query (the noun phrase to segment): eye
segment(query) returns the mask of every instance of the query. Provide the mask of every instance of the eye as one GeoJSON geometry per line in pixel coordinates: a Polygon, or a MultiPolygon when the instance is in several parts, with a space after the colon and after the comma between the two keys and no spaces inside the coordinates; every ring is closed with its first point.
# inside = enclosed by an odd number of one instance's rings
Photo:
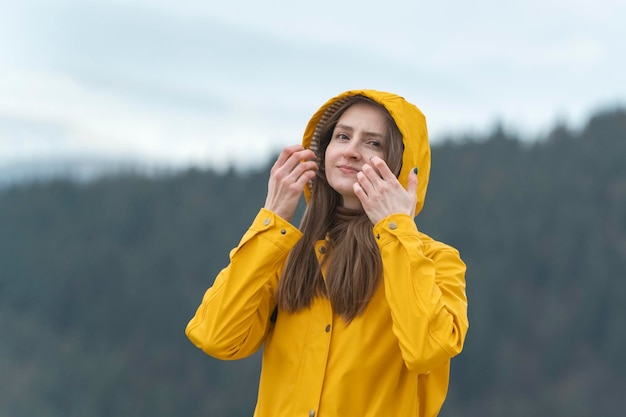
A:
{"type": "Polygon", "coordinates": [[[345,140],[349,140],[349,136],[343,133],[339,133],[335,134],[335,139],[345,141],[345,140]]]}
{"type": "Polygon", "coordinates": [[[374,147],[378,147],[377,148],[382,146],[382,142],[381,141],[372,139],[367,142],[368,144],[374,147]]]}

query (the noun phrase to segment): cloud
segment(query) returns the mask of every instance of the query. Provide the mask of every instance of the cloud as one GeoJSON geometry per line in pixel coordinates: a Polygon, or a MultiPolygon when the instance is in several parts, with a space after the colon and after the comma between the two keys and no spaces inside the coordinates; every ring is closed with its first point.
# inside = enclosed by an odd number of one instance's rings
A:
{"type": "MultiPolygon", "coordinates": [[[[94,6],[57,7],[36,20],[40,33],[32,36],[24,50],[37,53],[38,70],[5,65],[0,86],[5,93],[0,98],[0,138],[5,159],[39,158],[81,154],[144,159],[150,162],[223,166],[234,160],[241,164],[253,163],[284,145],[298,142],[308,118],[324,100],[348,87],[377,84],[379,80],[401,79],[420,74],[413,69],[375,55],[318,43],[295,43],[291,40],[245,30],[209,19],[168,18],[163,13],[143,13],[140,18],[123,9],[98,5],[94,6]]],[[[431,86],[444,83],[440,76],[421,74],[421,79],[431,78],[431,86]]]]}
{"type": "Polygon", "coordinates": [[[591,7],[586,2],[516,2],[503,4],[490,0],[472,3],[458,1],[423,4],[401,0],[348,2],[320,1],[313,7],[270,0],[264,3],[236,0],[217,4],[198,0],[175,2],[168,0],[27,0],[0,5],[0,165],[33,159],[98,156],[180,166],[189,164],[222,168],[232,164],[252,166],[287,144],[298,143],[309,116],[330,97],[351,88],[373,88],[400,93],[423,109],[434,141],[445,134],[490,128],[497,118],[531,134],[549,127],[557,115],[580,120],[594,105],[626,99],[626,88],[621,81],[626,38],[619,15],[626,7],[612,0],[602,0],[591,7]]]}

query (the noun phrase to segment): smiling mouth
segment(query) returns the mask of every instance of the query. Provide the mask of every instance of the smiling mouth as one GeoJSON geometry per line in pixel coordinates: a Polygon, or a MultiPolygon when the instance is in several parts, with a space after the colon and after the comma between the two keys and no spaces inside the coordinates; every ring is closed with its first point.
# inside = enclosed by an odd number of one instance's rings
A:
{"type": "Polygon", "coordinates": [[[359,172],[360,171],[356,168],[349,166],[342,165],[337,167],[341,172],[349,174],[355,174],[359,172]]]}

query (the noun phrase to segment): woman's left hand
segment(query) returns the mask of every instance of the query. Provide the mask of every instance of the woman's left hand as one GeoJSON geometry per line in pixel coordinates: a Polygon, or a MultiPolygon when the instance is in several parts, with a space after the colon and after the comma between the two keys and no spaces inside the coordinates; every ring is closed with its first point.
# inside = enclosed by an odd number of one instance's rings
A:
{"type": "Polygon", "coordinates": [[[414,217],[417,198],[416,194],[417,186],[417,173],[413,170],[410,171],[407,186],[407,190],[403,187],[382,158],[375,156],[370,160],[369,164],[363,165],[362,169],[357,175],[357,183],[354,184],[354,193],[359,199],[365,212],[374,225],[391,214],[404,213],[414,217]]]}

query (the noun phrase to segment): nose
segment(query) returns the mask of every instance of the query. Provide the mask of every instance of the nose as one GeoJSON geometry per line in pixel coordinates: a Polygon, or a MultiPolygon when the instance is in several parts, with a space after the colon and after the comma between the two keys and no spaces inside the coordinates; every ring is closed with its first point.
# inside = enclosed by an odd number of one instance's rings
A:
{"type": "Polygon", "coordinates": [[[343,151],[343,156],[347,159],[353,159],[357,160],[360,159],[361,155],[359,144],[357,140],[351,140],[345,147],[343,151]]]}

